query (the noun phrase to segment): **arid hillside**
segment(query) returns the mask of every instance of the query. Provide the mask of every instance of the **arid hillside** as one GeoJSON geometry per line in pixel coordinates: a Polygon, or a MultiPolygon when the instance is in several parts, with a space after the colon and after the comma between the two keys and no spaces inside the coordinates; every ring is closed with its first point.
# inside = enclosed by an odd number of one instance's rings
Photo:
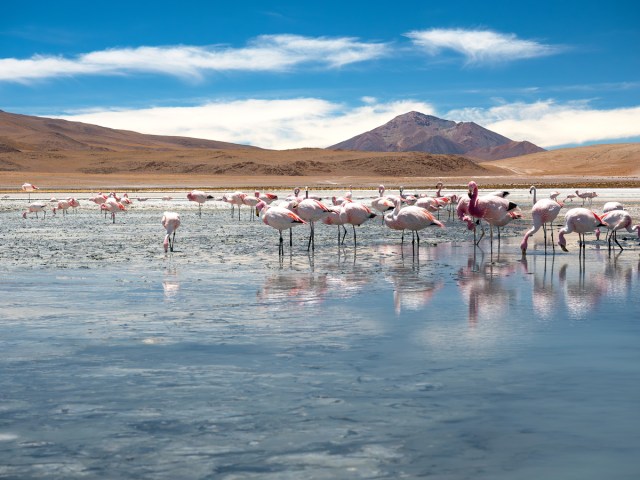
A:
{"type": "Polygon", "coordinates": [[[640,143],[629,143],[625,144],[608,144],[594,145],[583,147],[554,150],[484,163],[482,165],[487,167],[494,166],[511,172],[516,175],[531,176],[547,175],[552,176],[562,175],[581,176],[640,177],[640,143]]]}

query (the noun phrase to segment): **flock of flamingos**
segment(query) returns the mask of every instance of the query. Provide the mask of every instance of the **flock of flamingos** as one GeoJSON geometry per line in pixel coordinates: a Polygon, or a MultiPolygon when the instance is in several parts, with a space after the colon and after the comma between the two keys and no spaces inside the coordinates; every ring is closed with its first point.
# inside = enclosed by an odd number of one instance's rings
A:
{"type": "MultiPolygon", "coordinates": [[[[357,241],[356,227],[380,215],[384,225],[391,229],[402,231],[402,241],[405,231],[412,231],[412,245],[420,242],[419,231],[431,227],[444,228],[444,224],[436,217],[443,211],[455,216],[474,232],[474,242],[478,245],[484,235],[483,222],[489,225],[493,243],[493,228],[497,227],[499,240],[500,228],[523,216],[518,206],[507,198],[509,192],[501,191],[479,194],[477,183],[471,180],[468,184],[468,195],[442,194],[443,183],[438,183],[435,195],[406,195],[401,186],[399,195],[386,194],[384,185],[379,187],[377,197],[368,205],[353,200],[351,189],[342,197],[333,197],[330,205],[322,202],[320,198],[310,195],[307,188],[302,196],[299,187],[283,201],[273,194],[256,192],[252,195],[238,191],[224,196],[220,200],[230,204],[232,218],[237,205],[240,219],[240,206],[247,206],[261,216],[263,223],[279,231],[279,254],[284,255],[283,231],[307,223],[310,228],[307,250],[315,249],[314,234],[316,222],[338,226],[338,243],[343,244],[347,231],[345,225],[352,225],[355,245],[357,241]],[[482,229],[478,239],[475,232],[479,225],[482,229]]],[[[614,243],[623,250],[617,238],[617,231],[636,232],[640,239],[640,225],[632,226],[632,218],[620,202],[606,202],[600,215],[584,205],[590,206],[597,193],[576,191],[559,201],[559,192],[553,192],[546,198],[537,200],[536,187],[532,186],[529,193],[534,195],[531,215],[533,226],[525,232],[520,247],[525,256],[529,238],[543,228],[546,252],[548,230],[551,237],[550,244],[555,251],[552,226],[566,202],[578,198],[582,199],[582,206],[568,209],[565,214],[565,223],[558,233],[558,245],[566,252],[566,234],[578,233],[580,250],[584,253],[586,233],[594,233],[599,240],[601,228],[607,229],[606,240],[610,250],[614,243]]],[[[115,214],[133,202],[126,194],[119,196],[114,193],[107,195],[100,193],[91,199],[105,214],[110,213],[115,224],[115,214]]],[[[179,213],[167,211],[163,215],[161,222],[166,231],[163,244],[165,252],[173,251],[176,231],[180,225],[179,213]]],[[[74,197],[63,200],[51,199],[53,213],[78,207],[79,203],[74,197]]],[[[215,198],[198,189],[187,194],[187,199],[198,204],[200,216],[202,204],[215,198]]],[[[25,219],[29,213],[46,215],[48,204],[34,201],[22,214],[25,219]]],[[[39,188],[26,182],[22,187],[23,192],[31,192],[39,188]]],[[[292,239],[290,234],[289,244],[291,248],[292,239]]]]}

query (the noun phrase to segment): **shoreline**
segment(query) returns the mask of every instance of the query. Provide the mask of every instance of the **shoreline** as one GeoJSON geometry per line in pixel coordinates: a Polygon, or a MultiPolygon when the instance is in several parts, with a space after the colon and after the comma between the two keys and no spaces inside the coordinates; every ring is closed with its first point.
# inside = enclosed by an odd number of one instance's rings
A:
{"type": "Polygon", "coordinates": [[[191,190],[195,188],[209,190],[242,189],[283,189],[306,186],[315,190],[325,190],[351,187],[355,189],[376,189],[381,183],[391,189],[401,186],[422,189],[433,189],[438,182],[442,182],[447,188],[465,188],[470,180],[475,180],[482,188],[527,188],[532,185],[543,188],[640,188],[640,177],[622,176],[527,176],[455,176],[411,177],[379,176],[338,176],[334,175],[318,176],[211,175],[159,174],[92,174],[4,171],[0,182],[0,193],[22,192],[21,186],[25,181],[37,185],[40,193],[61,191],[86,192],[107,190],[152,191],[191,190]]]}

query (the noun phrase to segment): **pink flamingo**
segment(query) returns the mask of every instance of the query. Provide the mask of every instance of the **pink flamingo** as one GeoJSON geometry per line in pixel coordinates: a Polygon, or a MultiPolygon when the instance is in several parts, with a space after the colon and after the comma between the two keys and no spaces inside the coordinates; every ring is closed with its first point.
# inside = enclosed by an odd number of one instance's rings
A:
{"type": "MultiPolygon", "coordinates": [[[[468,185],[469,193],[469,199],[468,212],[472,217],[486,220],[490,225],[503,221],[510,211],[515,209],[517,205],[494,193],[488,195],[478,196],[478,187],[475,181],[471,181],[468,185]]],[[[482,239],[482,235],[476,244],[482,239]]],[[[493,241],[491,232],[491,243],[493,241]]]]}
{"type": "MultiPolygon", "coordinates": [[[[259,201],[255,208],[262,213],[262,219],[265,224],[279,231],[279,255],[284,255],[284,250],[282,232],[283,230],[290,229],[297,225],[306,223],[303,219],[288,209],[280,206],[272,206],[267,204],[263,201],[259,201]]],[[[290,241],[290,247],[292,246],[290,241]]]]}
{"type": "Polygon", "coordinates": [[[100,209],[106,212],[111,212],[112,221],[115,225],[115,213],[120,210],[125,212],[125,207],[113,197],[109,197],[104,203],[100,205],[100,209]]]}
{"type": "Polygon", "coordinates": [[[35,190],[36,190],[40,189],[36,186],[30,183],[24,183],[21,187],[22,191],[24,191],[28,192],[28,202],[30,202],[30,193],[35,190]]]}
{"type": "Polygon", "coordinates": [[[73,208],[75,214],[77,208],[80,206],[80,202],[76,199],[72,197],[70,197],[66,200],[68,201],[71,208],[73,208]]]}
{"type": "Polygon", "coordinates": [[[315,250],[315,227],[314,229],[315,222],[321,220],[330,213],[330,209],[320,201],[310,198],[306,198],[299,202],[294,202],[291,206],[292,211],[310,225],[310,235],[308,243],[308,251],[310,249],[315,250]]]}
{"type": "MultiPolygon", "coordinates": [[[[385,189],[384,185],[380,185],[378,188],[379,196],[374,199],[371,203],[371,207],[379,213],[382,214],[390,210],[393,210],[395,206],[393,200],[389,197],[384,195],[385,189]]],[[[384,217],[383,220],[384,223],[384,217]]]]}
{"type": "Polygon", "coordinates": [[[230,194],[226,194],[222,196],[222,201],[229,203],[231,206],[231,217],[234,218],[234,206],[237,205],[238,207],[238,220],[240,220],[240,207],[243,203],[243,199],[248,195],[246,193],[239,191],[230,194]]]}
{"type": "Polygon", "coordinates": [[[346,217],[340,213],[344,210],[344,204],[342,205],[338,205],[328,206],[330,211],[327,216],[322,219],[322,222],[327,225],[336,225],[338,228],[338,245],[342,244],[346,235],[347,231],[344,226],[346,222],[346,217]],[[340,230],[341,226],[344,232],[341,239],[341,234],[340,230]]]}
{"type": "Polygon", "coordinates": [[[46,217],[46,204],[38,202],[35,202],[30,204],[28,208],[23,212],[22,216],[26,219],[28,213],[34,213],[36,214],[36,218],[40,218],[38,216],[38,212],[42,212],[44,216],[45,219],[46,217]]]}
{"type": "Polygon", "coordinates": [[[599,216],[594,212],[585,208],[579,207],[568,210],[565,216],[565,225],[559,232],[559,239],[558,244],[563,251],[567,252],[565,235],[574,232],[578,233],[579,237],[579,246],[581,250],[585,248],[585,241],[584,237],[585,233],[592,232],[598,227],[603,226],[607,226],[599,216]]]}
{"type": "Polygon", "coordinates": [[[640,225],[631,226],[632,222],[632,217],[626,210],[619,210],[611,210],[602,217],[602,221],[606,224],[609,231],[607,237],[608,244],[610,249],[612,248],[611,241],[613,239],[622,252],[623,248],[619,243],[617,239],[617,231],[623,229],[630,233],[637,232],[638,238],[640,238],[640,225]]]}
{"type": "Polygon", "coordinates": [[[560,194],[561,193],[557,191],[553,191],[549,193],[549,198],[553,200],[557,200],[557,198],[560,194]]]}
{"type": "Polygon", "coordinates": [[[576,195],[572,193],[569,194],[565,196],[564,202],[566,202],[568,200],[572,202],[573,202],[573,199],[576,198],[576,195]]]}
{"type": "Polygon", "coordinates": [[[349,192],[348,190],[344,195],[345,196],[339,197],[333,196],[332,199],[332,203],[334,206],[337,205],[342,205],[346,202],[348,202],[352,201],[353,196],[352,191],[352,187],[350,184],[349,188],[349,192]]]}
{"type": "Polygon", "coordinates": [[[443,228],[445,226],[440,222],[429,212],[422,208],[414,206],[408,206],[401,209],[401,199],[395,199],[395,208],[393,212],[385,216],[385,222],[387,221],[386,217],[389,217],[389,223],[393,229],[404,230],[408,230],[412,231],[412,244],[415,244],[417,238],[418,247],[420,240],[418,231],[433,225],[443,228]]]}
{"type": "Polygon", "coordinates": [[[618,202],[606,202],[603,207],[602,211],[604,212],[602,213],[607,213],[616,210],[624,210],[624,207],[622,203],[618,202]]]}
{"type": "Polygon", "coordinates": [[[582,205],[584,206],[585,201],[589,200],[588,201],[589,205],[591,205],[593,200],[593,198],[597,196],[597,192],[585,192],[581,193],[577,190],[576,189],[575,193],[578,197],[582,199],[582,205]]]}
{"type": "Polygon", "coordinates": [[[166,232],[164,239],[163,245],[165,253],[170,249],[171,253],[174,251],[174,247],[176,231],[180,224],[181,223],[179,214],[174,212],[164,212],[161,222],[162,226],[165,228],[166,232]]]}
{"type": "Polygon", "coordinates": [[[563,205],[555,200],[549,199],[541,199],[535,203],[531,211],[532,215],[533,225],[525,234],[520,246],[523,255],[526,255],[526,251],[528,246],[528,241],[529,237],[534,235],[541,227],[543,228],[545,243],[545,252],[546,250],[546,241],[547,237],[546,226],[548,223],[551,230],[551,242],[554,249],[555,247],[553,237],[553,222],[557,217],[563,205]]]}
{"type": "Polygon", "coordinates": [[[201,218],[201,209],[202,205],[209,199],[213,199],[213,196],[209,195],[202,191],[198,190],[193,190],[187,194],[187,199],[190,201],[197,202],[199,210],[199,215],[201,218]]]}
{"type": "Polygon", "coordinates": [[[356,231],[355,227],[361,225],[368,220],[376,217],[376,214],[372,212],[370,208],[358,202],[345,202],[343,205],[339,215],[344,224],[351,224],[353,228],[354,238],[354,247],[357,243],[356,238],[356,231]]]}
{"type": "Polygon", "coordinates": [[[264,193],[260,193],[259,191],[255,191],[254,194],[256,197],[263,201],[267,204],[271,204],[271,203],[279,198],[276,194],[266,192],[264,193]]]}
{"type": "Polygon", "coordinates": [[[253,220],[254,216],[254,211],[257,217],[258,213],[255,209],[256,205],[261,201],[257,195],[256,197],[254,192],[254,196],[253,196],[246,194],[242,198],[242,204],[245,205],[249,206],[250,214],[250,220],[253,220]]]}
{"type": "Polygon", "coordinates": [[[62,210],[63,214],[63,216],[66,216],[67,211],[71,206],[70,202],[67,200],[62,200],[58,201],[57,206],[52,209],[54,215],[56,215],[56,211],[58,210],[62,210]]]}

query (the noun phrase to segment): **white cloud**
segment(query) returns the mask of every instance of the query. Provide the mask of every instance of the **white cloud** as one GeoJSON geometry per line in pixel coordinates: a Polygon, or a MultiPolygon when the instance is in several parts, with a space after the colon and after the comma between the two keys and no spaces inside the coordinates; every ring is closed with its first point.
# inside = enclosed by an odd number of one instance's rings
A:
{"type": "Polygon", "coordinates": [[[431,55],[437,55],[444,49],[452,50],[466,57],[468,63],[473,64],[502,62],[544,56],[554,54],[560,51],[560,47],[542,44],[531,40],[523,40],[518,38],[513,34],[504,34],[486,30],[440,29],[430,29],[432,30],[414,31],[404,34],[417,45],[423,48],[431,55]]]}
{"type": "Polygon", "coordinates": [[[252,40],[244,49],[218,46],[175,46],[155,47],[145,46],[134,48],[111,49],[87,53],[72,58],[36,55],[28,59],[0,58],[0,81],[26,82],[53,77],[96,74],[124,74],[132,72],[151,72],[183,77],[200,78],[205,72],[220,71],[283,71],[302,64],[313,64],[328,68],[338,68],[348,64],[375,59],[387,54],[388,46],[382,43],[366,43],[350,37],[331,38],[327,37],[306,37],[295,35],[264,35],[252,40]]]}
{"type": "Polygon", "coordinates": [[[277,100],[255,99],[213,102],[197,106],[150,108],[135,110],[106,110],[75,112],[59,118],[151,134],[185,136],[245,144],[271,149],[286,149],[310,147],[327,147],[380,126],[397,116],[413,110],[456,121],[471,121],[514,140],[527,140],[545,148],[640,137],[640,107],[596,110],[586,102],[557,103],[551,100],[528,103],[504,104],[487,109],[471,108],[439,113],[428,103],[410,100],[381,103],[372,98],[364,97],[361,105],[352,107],[316,98],[298,98],[277,100]]]}
{"type": "Polygon", "coordinates": [[[297,98],[282,100],[271,100],[255,99],[209,103],[202,106],[153,108],[136,110],[98,111],[79,113],[58,117],[69,120],[152,134],[185,136],[252,145],[272,149],[286,149],[310,147],[327,147],[384,124],[396,116],[413,110],[428,114],[434,114],[433,106],[423,102],[402,101],[364,105],[352,108],[315,98],[297,98]]]}
{"type": "Polygon", "coordinates": [[[455,110],[448,113],[448,117],[457,121],[472,121],[514,140],[528,140],[541,147],[549,148],[567,145],[578,145],[593,142],[616,140],[640,136],[640,106],[605,110],[592,109],[587,101],[560,104],[550,100],[527,104],[523,103],[506,104],[486,109],[469,109],[455,110]]]}

